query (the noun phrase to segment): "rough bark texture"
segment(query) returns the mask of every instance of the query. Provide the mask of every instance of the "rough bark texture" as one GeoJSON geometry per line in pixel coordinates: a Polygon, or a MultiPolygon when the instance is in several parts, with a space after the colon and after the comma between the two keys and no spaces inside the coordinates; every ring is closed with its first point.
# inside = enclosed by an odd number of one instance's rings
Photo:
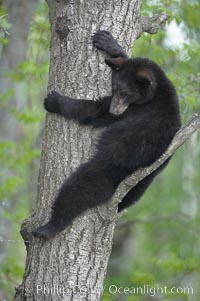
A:
{"type": "MultiPolygon", "coordinates": [[[[58,116],[48,113],[44,133],[42,154],[38,185],[38,195],[36,208],[29,219],[25,221],[22,227],[22,234],[25,240],[30,242],[27,256],[26,269],[23,282],[17,289],[15,300],[35,300],[39,301],[62,300],[101,300],[103,282],[110,253],[116,216],[116,198],[112,204],[91,210],[75,220],[72,226],[53,239],[47,241],[37,240],[27,234],[34,228],[40,225],[48,220],[52,201],[59,187],[63,181],[80,163],[85,161],[91,153],[97,132],[89,128],[81,127],[58,116]],[[64,295],[62,292],[62,288],[66,289],[64,295]],[[43,291],[46,284],[47,291],[43,291]],[[61,293],[55,289],[60,289],[61,293]]],[[[86,97],[91,99],[107,94],[110,90],[110,71],[105,65],[102,56],[94,50],[91,41],[91,35],[99,29],[106,29],[111,31],[125,49],[130,53],[133,40],[141,33],[141,25],[139,19],[141,0],[126,1],[110,0],[98,0],[76,1],[48,1],[51,9],[55,8],[54,12],[50,11],[52,35],[51,46],[51,60],[49,84],[48,90],[55,90],[61,93],[76,97],[86,97]]]]}

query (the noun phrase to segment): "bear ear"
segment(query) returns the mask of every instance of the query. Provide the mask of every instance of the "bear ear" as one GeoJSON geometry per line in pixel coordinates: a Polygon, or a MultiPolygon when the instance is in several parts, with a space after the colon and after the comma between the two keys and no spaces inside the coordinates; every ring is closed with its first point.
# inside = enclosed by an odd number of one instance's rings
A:
{"type": "Polygon", "coordinates": [[[153,81],[154,81],[153,77],[150,71],[146,69],[142,69],[137,72],[137,77],[138,81],[144,84],[149,85],[153,85],[153,81]]]}
{"type": "Polygon", "coordinates": [[[154,97],[156,90],[157,85],[156,80],[151,70],[145,69],[140,69],[136,74],[138,82],[145,92],[145,96],[143,100],[143,103],[148,101],[152,99],[154,97]]]}
{"type": "Polygon", "coordinates": [[[112,68],[112,69],[117,70],[121,69],[123,66],[128,60],[128,59],[123,57],[119,57],[117,58],[113,58],[105,59],[105,63],[112,68]]]}

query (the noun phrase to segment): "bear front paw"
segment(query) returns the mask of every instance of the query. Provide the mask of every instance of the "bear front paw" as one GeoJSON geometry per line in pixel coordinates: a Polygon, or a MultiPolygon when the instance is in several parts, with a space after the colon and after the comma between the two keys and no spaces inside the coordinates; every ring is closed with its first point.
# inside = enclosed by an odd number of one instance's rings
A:
{"type": "Polygon", "coordinates": [[[44,102],[44,106],[47,111],[53,113],[57,113],[59,110],[59,99],[61,96],[60,94],[55,91],[51,91],[45,99],[44,102]]]}
{"type": "Polygon", "coordinates": [[[92,37],[93,45],[99,50],[103,51],[109,56],[114,58],[117,57],[128,57],[124,50],[122,48],[117,42],[114,38],[111,33],[105,30],[101,30],[94,33],[94,35],[92,37]]]}
{"type": "Polygon", "coordinates": [[[107,31],[103,30],[101,32],[101,30],[94,33],[94,35],[92,37],[93,45],[99,50],[106,51],[104,52],[109,52],[110,44],[113,43],[114,39],[111,33],[107,31]]]}

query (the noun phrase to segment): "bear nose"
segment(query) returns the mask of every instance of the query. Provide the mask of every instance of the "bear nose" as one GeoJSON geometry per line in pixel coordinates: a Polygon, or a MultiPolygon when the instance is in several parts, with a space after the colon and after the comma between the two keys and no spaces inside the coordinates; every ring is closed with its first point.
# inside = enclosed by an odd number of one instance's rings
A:
{"type": "Polygon", "coordinates": [[[109,110],[109,112],[115,115],[119,115],[121,114],[127,109],[128,105],[124,100],[122,96],[118,94],[113,96],[109,110]]]}

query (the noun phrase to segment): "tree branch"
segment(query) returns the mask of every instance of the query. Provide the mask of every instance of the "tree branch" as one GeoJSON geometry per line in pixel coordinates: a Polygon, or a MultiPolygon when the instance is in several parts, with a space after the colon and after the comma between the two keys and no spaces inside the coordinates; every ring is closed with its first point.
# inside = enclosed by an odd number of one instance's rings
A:
{"type": "Polygon", "coordinates": [[[195,113],[185,126],[182,127],[176,134],[168,148],[164,154],[155,162],[150,166],[149,167],[140,169],[133,173],[132,175],[125,179],[125,181],[120,184],[116,192],[117,193],[119,194],[122,199],[124,195],[122,195],[121,191],[123,192],[122,186],[124,186],[125,184],[126,189],[126,193],[134,187],[139,182],[143,179],[150,174],[160,166],[169,158],[173,155],[180,146],[184,144],[189,137],[196,131],[200,128],[200,111],[196,113],[195,113]]]}
{"type": "Polygon", "coordinates": [[[167,21],[169,19],[169,15],[168,15],[164,12],[159,14],[158,14],[152,17],[141,16],[140,19],[140,25],[141,27],[139,32],[138,33],[137,38],[139,38],[143,32],[146,32],[150,34],[154,34],[157,33],[157,32],[163,23],[167,21]]]}

